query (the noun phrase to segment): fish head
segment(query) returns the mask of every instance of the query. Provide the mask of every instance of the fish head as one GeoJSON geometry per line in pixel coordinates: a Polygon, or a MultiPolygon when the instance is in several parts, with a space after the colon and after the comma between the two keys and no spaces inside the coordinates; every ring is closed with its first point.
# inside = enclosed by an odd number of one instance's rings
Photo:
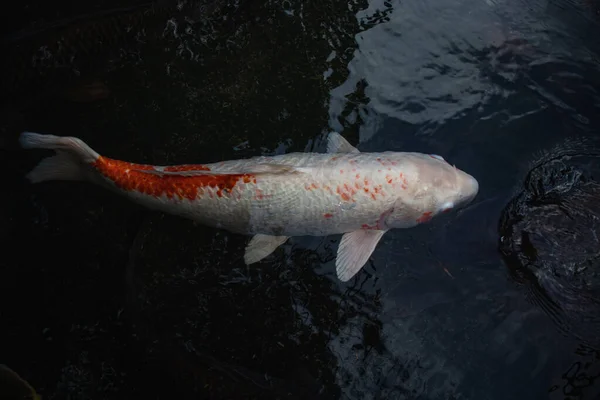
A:
{"type": "Polygon", "coordinates": [[[442,156],[423,154],[413,154],[411,161],[411,168],[410,181],[406,190],[400,194],[394,207],[394,211],[388,220],[388,225],[405,227],[417,225],[428,221],[437,215],[459,209],[471,203],[478,193],[479,187],[478,181],[474,177],[450,164],[442,156]]]}

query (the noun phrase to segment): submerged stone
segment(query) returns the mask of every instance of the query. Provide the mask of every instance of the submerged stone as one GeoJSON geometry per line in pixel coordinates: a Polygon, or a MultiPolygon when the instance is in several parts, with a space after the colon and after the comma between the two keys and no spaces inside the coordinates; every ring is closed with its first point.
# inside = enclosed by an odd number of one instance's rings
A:
{"type": "Polygon", "coordinates": [[[585,145],[578,151],[557,151],[548,155],[529,170],[521,188],[503,210],[500,223],[500,250],[516,282],[525,284],[533,301],[539,305],[557,324],[565,332],[575,336],[594,346],[600,345],[600,245],[599,237],[600,221],[600,183],[597,179],[600,168],[597,149],[585,145]]]}

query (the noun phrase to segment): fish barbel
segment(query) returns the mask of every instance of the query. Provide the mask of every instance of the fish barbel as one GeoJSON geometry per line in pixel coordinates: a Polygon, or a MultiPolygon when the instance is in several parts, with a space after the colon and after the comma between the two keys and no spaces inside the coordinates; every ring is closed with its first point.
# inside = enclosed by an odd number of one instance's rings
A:
{"type": "Polygon", "coordinates": [[[86,180],[113,190],[146,207],[190,219],[204,225],[253,236],[245,250],[244,258],[246,265],[258,262],[269,255],[290,237],[306,235],[319,236],[343,233],[336,259],[336,274],[341,281],[349,281],[367,261],[385,232],[395,228],[409,228],[428,221],[436,215],[469,204],[478,193],[477,179],[446,162],[441,156],[421,153],[399,152],[361,153],[336,132],[328,134],[327,153],[295,153],[273,156],[264,156],[206,164],[158,166],[131,163],[101,156],[78,138],[23,132],[19,139],[23,148],[55,149],[56,154],[41,161],[26,177],[33,183],[54,180],[86,180]]]}

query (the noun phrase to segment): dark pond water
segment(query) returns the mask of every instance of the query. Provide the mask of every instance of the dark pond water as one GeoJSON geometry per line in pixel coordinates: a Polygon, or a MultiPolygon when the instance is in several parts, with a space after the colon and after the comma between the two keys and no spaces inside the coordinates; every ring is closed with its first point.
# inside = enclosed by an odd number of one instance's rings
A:
{"type": "Polygon", "coordinates": [[[57,6],[20,3],[18,12],[4,24],[0,158],[5,189],[0,197],[0,362],[12,367],[47,399],[247,399],[600,399],[600,309],[598,173],[600,148],[595,140],[600,122],[599,28],[595,3],[560,0],[356,1],[217,1],[139,4],[110,1],[57,6]],[[335,129],[362,151],[420,151],[438,154],[478,178],[481,191],[471,207],[419,227],[387,233],[363,270],[347,284],[337,281],[334,263],[340,236],[292,238],[265,261],[246,268],[241,256],[249,238],[199,226],[185,220],[151,212],[89,184],[58,182],[29,186],[22,177],[44,154],[18,150],[15,137],[23,130],[78,136],[107,157],[154,164],[196,163],[296,151],[323,151],[322,134],[335,129]]]}

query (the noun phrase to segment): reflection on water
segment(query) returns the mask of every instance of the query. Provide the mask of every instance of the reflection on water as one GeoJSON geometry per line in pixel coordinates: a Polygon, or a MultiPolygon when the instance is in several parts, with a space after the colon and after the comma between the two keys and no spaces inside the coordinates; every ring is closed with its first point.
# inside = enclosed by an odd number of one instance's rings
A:
{"type": "Polygon", "coordinates": [[[1,302],[23,307],[3,309],[2,355],[46,398],[123,398],[128,396],[241,398],[448,399],[566,398],[591,399],[597,394],[598,353],[561,334],[553,320],[510,275],[498,251],[497,223],[538,152],[566,138],[590,135],[598,126],[598,45],[581,33],[598,31],[590,10],[568,2],[569,15],[558,11],[555,2],[461,0],[457,2],[344,1],[330,0],[321,2],[231,1],[163,2],[70,21],[53,36],[37,31],[15,43],[69,43],[59,60],[49,57],[48,63],[28,66],[28,50],[11,48],[17,67],[3,76],[14,90],[3,98],[0,152],[10,194],[0,197],[0,237],[6,246],[0,281],[1,302]],[[247,239],[146,211],[90,185],[60,182],[30,187],[20,179],[38,157],[16,151],[15,136],[23,129],[79,136],[94,148],[111,157],[156,164],[206,162],[264,154],[323,149],[320,133],[335,129],[363,151],[420,151],[439,154],[480,181],[480,194],[468,208],[418,228],[388,232],[363,270],[346,285],[336,280],[334,263],[339,237],[293,237],[265,261],[247,268],[241,260],[247,239]],[[107,50],[95,40],[101,37],[113,40],[107,50]],[[70,66],[67,74],[61,74],[54,61],[70,66]]]}

